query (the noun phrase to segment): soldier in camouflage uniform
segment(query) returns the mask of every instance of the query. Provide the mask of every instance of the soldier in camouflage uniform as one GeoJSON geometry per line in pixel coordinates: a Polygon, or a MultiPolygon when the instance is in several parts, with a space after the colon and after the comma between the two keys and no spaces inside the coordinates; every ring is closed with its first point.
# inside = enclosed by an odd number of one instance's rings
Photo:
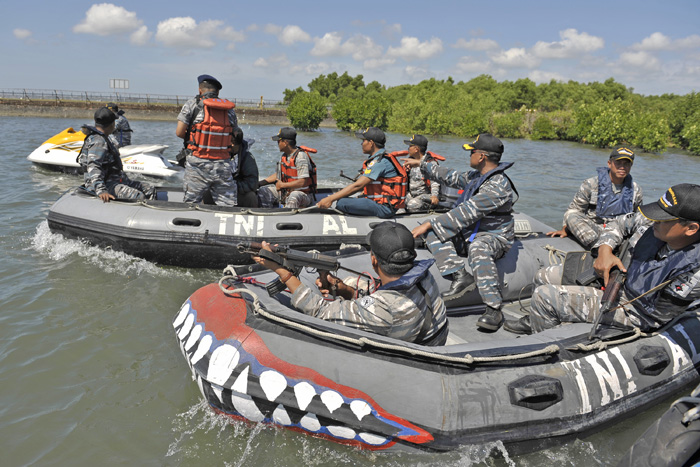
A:
{"type": "Polygon", "coordinates": [[[591,248],[598,238],[605,226],[617,217],[635,211],[642,202],[642,191],[638,184],[632,180],[630,173],[635,155],[632,151],[623,147],[612,150],[606,167],[598,167],[598,175],[585,180],[580,187],[564,215],[563,228],[557,231],[548,232],[547,235],[565,237],[570,233],[583,246],[587,249],[591,248]]]}
{"type": "MultiPolygon", "coordinates": [[[[292,305],[305,314],[340,324],[397,339],[427,345],[443,345],[449,333],[445,307],[436,283],[429,270],[434,260],[414,261],[416,256],[413,237],[405,226],[391,222],[384,222],[371,231],[367,240],[371,249],[371,262],[381,281],[381,286],[371,294],[357,298],[357,291],[330,274],[324,279],[326,288],[331,288],[329,283],[337,287],[338,299],[330,301],[303,284],[290,272],[274,262],[258,257],[253,257],[257,262],[276,272],[292,293],[292,305]]],[[[269,244],[263,242],[264,247],[269,249],[269,244]]]]}
{"type": "MultiPolygon", "coordinates": [[[[215,159],[202,158],[194,156],[191,149],[186,147],[185,151],[184,202],[193,203],[201,203],[206,193],[210,193],[214,202],[218,205],[229,206],[237,206],[237,184],[232,175],[237,171],[237,158],[215,159]]],[[[202,122],[204,118],[203,100],[217,97],[222,86],[220,82],[210,75],[200,75],[198,79],[199,85],[199,95],[184,104],[178,117],[176,135],[185,140],[186,146],[190,135],[190,130],[192,126],[202,122]]],[[[238,126],[235,110],[229,109],[228,114],[229,124],[234,128],[238,126]]]]}
{"type": "MultiPolygon", "coordinates": [[[[627,276],[617,301],[622,306],[600,321],[605,324],[640,327],[644,332],[659,328],[683,312],[693,302],[700,299],[700,185],[682,184],[670,188],[659,201],[639,207],[639,213],[623,216],[604,230],[595,246],[598,250],[598,257],[593,265],[606,284],[612,267],[620,268],[627,276]],[[613,253],[613,249],[629,236],[632,250],[631,261],[627,269],[613,253]],[[652,290],[661,284],[660,290],[652,290]]],[[[564,322],[595,322],[600,311],[600,302],[604,292],[593,287],[569,286],[546,284],[536,288],[533,294],[531,314],[517,321],[507,321],[503,329],[520,334],[529,334],[554,327],[564,322]]]]}
{"type": "Polygon", "coordinates": [[[487,330],[498,330],[503,320],[501,290],[495,261],[506,253],[514,241],[514,220],[512,214],[512,206],[514,202],[514,185],[504,173],[513,163],[499,163],[504,147],[499,139],[489,134],[480,134],[473,143],[463,145],[464,150],[470,151],[470,166],[475,170],[465,173],[439,166],[435,163],[418,162],[410,159],[404,162],[408,166],[419,166],[427,178],[438,181],[445,186],[464,188],[464,193],[452,210],[425,223],[413,230],[414,237],[425,235],[426,245],[435,257],[439,269],[443,277],[452,274],[453,279],[450,289],[443,295],[444,301],[454,300],[477,287],[487,311],[478,319],[477,326],[487,330]],[[467,257],[473,276],[466,271],[463,255],[467,257]]]}
{"type": "Polygon", "coordinates": [[[131,135],[132,131],[128,121],[124,116],[124,111],[119,109],[117,104],[111,102],[107,104],[107,108],[114,112],[117,117],[115,124],[115,129],[111,136],[116,144],[117,148],[131,145],[131,135]]]}
{"type": "Polygon", "coordinates": [[[79,155],[79,162],[86,172],[84,176],[86,189],[95,194],[106,203],[111,199],[141,199],[153,197],[154,189],[150,184],[130,180],[123,171],[123,166],[118,150],[109,139],[108,136],[114,129],[115,114],[106,107],[102,107],[94,113],[95,127],[83,126],[83,131],[87,136],[79,155]]]}
{"type": "MultiPolygon", "coordinates": [[[[409,184],[408,193],[406,199],[406,211],[410,212],[421,211],[425,211],[437,205],[439,201],[440,185],[439,183],[426,180],[419,167],[412,167],[409,172],[409,184]]],[[[408,151],[408,157],[423,162],[434,162],[433,158],[426,154],[427,151],[428,141],[426,137],[422,135],[413,135],[411,139],[403,141],[409,146],[408,151]]]]}

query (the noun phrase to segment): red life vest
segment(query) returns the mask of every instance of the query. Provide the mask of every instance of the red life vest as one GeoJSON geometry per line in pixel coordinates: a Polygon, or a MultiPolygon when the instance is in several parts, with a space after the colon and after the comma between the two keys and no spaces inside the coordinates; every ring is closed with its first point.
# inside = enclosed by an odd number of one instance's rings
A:
{"type": "Polygon", "coordinates": [[[233,127],[230,122],[228,115],[228,111],[234,108],[235,104],[225,99],[215,98],[209,98],[202,101],[203,105],[204,117],[202,122],[193,125],[190,134],[190,138],[187,143],[187,147],[192,150],[192,154],[198,158],[218,160],[221,159],[229,159],[231,156],[229,152],[232,142],[232,135],[233,127]]]}
{"type": "Polygon", "coordinates": [[[280,181],[287,182],[300,179],[296,165],[296,158],[300,151],[306,152],[309,160],[309,177],[304,177],[305,183],[303,187],[294,189],[306,193],[316,193],[317,183],[317,173],[315,164],[308,153],[316,153],[317,149],[308,148],[300,145],[292,154],[288,156],[284,154],[282,155],[280,167],[280,181]]]}
{"type": "MultiPolygon", "coordinates": [[[[390,204],[393,209],[400,209],[405,207],[406,196],[408,187],[408,177],[406,171],[396,158],[398,156],[403,156],[407,155],[407,151],[398,151],[390,153],[383,154],[373,161],[378,162],[385,156],[393,164],[399,175],[394,177],[382,178],[376,180],[372,180],[369,184],[365,186],[363,192],[364,196],[380,204],[390,204]]],[[[367,170],[369,158],[363,164],[363,173],[367,170]]]]}

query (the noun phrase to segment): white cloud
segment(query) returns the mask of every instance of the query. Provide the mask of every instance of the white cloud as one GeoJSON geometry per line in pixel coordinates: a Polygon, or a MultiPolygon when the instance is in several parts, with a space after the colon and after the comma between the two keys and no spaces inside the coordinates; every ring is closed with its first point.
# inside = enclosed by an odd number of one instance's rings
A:
{"type": "MultiPolygon", "coordinates": [[[[229,26],[223,27],[223,22],[218,20],[209,20],[198,23],[191,17],[174,17],[160,22],[157,27],[156,40],[169,47],[174,47],[183,49],[200,48],[211,48],[215,46],[219,39],[231,42],[241,41],[245,39],[245,35],[229,26]]],[[[229,48],[233,45],[229,44],[229,48]]]]}
{"type": "Polygon", "coordinates": [[[485,51],[498,49],[499,47],[498,43],[494,40],[488,39],[475,38],[468,41],[460,37],[452,47],[462,49],[477,51],[485,51]]]}
{"type": "Polygon", "coordinates": [[[311,36],[296,25],[290,25],[283,27],[273,24],[266,24],[263,30],[265,33],[276,36],[279,42],[285,45],[292,45],[297,42],[311,42],[311,36]]]}
{"type": "Polygon", "coordinates": [[[462,56],[455,67],[455,72],[462,74],[472,74],[476,73],[481,74],[487,73],[490,68],[490,62],[475,61],[472,57],[468,56],[462,56]]]}
{"type": "Polygon", "coordinates": [[[539,65],[540,61],[535,57],[530,54],[523,48],[512,48],[507,50],[501,51],[491,57],[492,61],[504,67],[513,68],[518,67],[533,68],[539,65]]]}
{"type": "Polygon", "coordinates": [[[421,80],[429,76],[429,70],[424,67],[418,67],[409,65],[405,67],[404,72],[405,75],[414,80],[421,80]]]}
{"type": "Polygon", "coordinates": [[[314,39],[315,44],[310,53],[314,56],[344,56],[351,55],[354,60],[360,61],[379,58],[382,54],[382,47],[378,45],[368,36],[357,34],[346,41],[342,43],[342,36],[336,32],[325,33],[323,37],[314,39]]]}
{"type": "Polygon", "coordinates": [[[107,3],[92,5],[87,11],[84,19],[71,30],[76,33],[92,34],[102,36],[130,33],[139,29],[144,25],[142,21],[138,19],[135,12],[131,12],[122,7],[107,3]]]}
{"type": "Polygon", "coordinates": [[[660,63],[658,59],[646,51],[639,51],[635,52],[625,52],[620,55],[620,64],[626,67],[632,67],[633,69],[656,70],[660,69],[660,63]]]}
{"type": "Polygon", "coordinates": [[[682,48],[700,48],[700,35],[692,35],[685,38],[676,40],[675,43],[677,47],[682,48]]]}
{"type": "Polygon", "coordinates": [[[700,36],[696,35],[691,35],[681,39],[673,40],[658,31],[645,38],[639,43],[634,44],[630,47],[632,50],[645,51],[653,51],[672,50],[682,48],[696,48],[700,47],[700,36]]]}
{"type": "Polygon", "coordinates": [[[146,26],[142,26],[130,35],[130,42],[135,45],[146,45],[152,36],[152,33],[148,30],[146,26]]]}
{"type": "Polygon", "coordinates": [[[571,58],[600,49],[604,47],[604,41],[601,37],[592,36],[584,32],[580,33],[575,29],[570,28],[560,32],[561,41],[555,42],[547,42],[539,41],[532,47],[532,53],[539,58],[549,58],[554,59],[571,58]]]}
{"type": "Polygon", "coordinates": [[[323,37],[314,39],[315,44],[310,53],[315,56],[324,56],[343,55],[341,49],[342,36],[336,32],[328,32],[323,37]]]}
{"type": "Polygon", "coordinates": [[[276,73],[283,69],[288,68],[290,64],[289,60],[285,54],[279,54],[268,57],[267,59],[262,57],[258,58],[252,65],[259,68],[268,69],[276,73]]]}
{"type": "Polygon", "coordinates": [[[559,81],[567,81],[565,77],[558,73],[554,72],[547,71],[541,70],[534,70],[528,74],[528,78],[529,78],[536,83],[548,83],[552,80],[559,81]]]}
{"type": "Polygon", "coordinates": [[[363,67],[367,70],[374,70],[381,69],[390,65],[394,64],[396,60],[389,58],[377,58],[375,59],[371,59],[363,61],[363,67]]]}
{"type": "Polygon", "coordinates": [[[433,38],[428,41],[420,42],[418,38],[412,37],[403,37],[399,47],[390,47],[387,51],[387,56],[392,57],[402,58],[406,60],[421,59],[427,59],[437,55],[443,51],[442,41],[438,38],[433,38]]]}
{"type": "Polygon", "coordinates": [[[32,32],[30,30],[19,28],[17,28],[13,30],[13,34],[17,39],[24,40],[29,38],[32,36],[32,32]]]}

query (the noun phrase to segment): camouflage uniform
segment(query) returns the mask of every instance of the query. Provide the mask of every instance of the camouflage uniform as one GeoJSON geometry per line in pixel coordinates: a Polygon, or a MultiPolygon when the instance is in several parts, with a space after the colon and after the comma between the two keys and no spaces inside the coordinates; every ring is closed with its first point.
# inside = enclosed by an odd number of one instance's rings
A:
{"type": "Polygon", "coordinates": [[[123,115],[119,115],[115,123],[115,129],[112,135],[110,135],[114,137],[118,147],[122,147],[126,146],[131,145],[131,135],[132,131],[128,121],[123,115]]]}
{"type": "Polygon", "coordinates": [[[304,313],[308,315],[351,327],[406,341],[414,342],[419,336],[424,324],[424,317],[432,316],[430,329],[425,335],[425,341],[435,337],[447,323],[445,306],[436,283],[429,271],[432,260],[424,260],[415,262],[413,268],[401,278],[413,277],[407,281],[412,285],[398,290],[392,290],[391,285],[401,279],[381,287],[372,294],[352,300],[345,300],[341,298],[331,301],[314,292],[304,284],[297,288],[292,296],[292,305],[304,313]],[[421,288],[426,291],[426,295],[421,292],[421,288]],[[431,304],[426,303],[426,296],[431,304]]]}
{"type": "MultiPolygon", "coordinates": [[[[596,207],[598,199],[598,176],[594,176],[584,181],[577,192],[564,215],[563,227],[569,229],[574,237],[586,248],[590,248],[595,243],[606,224],[611,222],[616,217],[608,218],[601,218],[596,213],[596,207]]],[[[642,190],[636,182],[633,182],[633,211],[642,204],[642,190]]],[[[612,184],[613,193],[619,194],[622,189],[622,185],[616,185],[612,184]]]]}
{"type": "MultiPolygon", "coordinates": [[[[464,267],[464,259],[457,254],[466,255],[481,297],[484,303],[494,308],[500,308],[502,301],[499,279],[495,261],[504,255],[514,243],[514,221],[512,215],[492,215],[495,210],[507,211],[512,209],[514,194],[513,189],[507,177],[499,173],[486,180],[475,195],[450,211],[431,220],[432,230],[427,233],[425,239],[428,248],[434,256],[440,272],[443,276],[454,273],[464,267]],[[466,228],[474,228],[479,221],[477,234],[467,246],[460,232],[466,228]]],[[[421,163],[421,170],[429,179],[438,181],[445,186],[461,188],[465,187],[469,181],[481,177],[480,173],[475,170],[465,173],[442,167],[434,163],[421,163]]]]}
{"type": "MultiPolygon", "coordinates": [[[[214,160],[194,157],[188,149],[185,166],[184,183],[184,202],[193,203],[201,203],[206,191],[210,192],[216,205],[233,206],[237,205],[237,184],[233,177],[233,173],[237,171],[237,158],[214,160]]],[[[183,106],[177,119],[189,127],[204,120],[204,109],[197,105],[196,99],[190,99],[183,106]]],[[[232,108],[228,113],[230,124],[234,127],[238,126],[236,113],[232,108]]],[[[217,96],[212,93],[207,93],[201,97],[202,100],[217,96]]]]}
{"type": "MultiPolygon", "coordinates": [[[[537,287],[532,297],[532,310],[530,316],[530,322],[533,332],[538,332],[558,325],[562,322],[594,322],[597,317],[603,292],[592,287],[554,285],[548,284],[537,287]]],[[[594,247],[596,248],[604,244],[616,249],[624,238],[630,237],[630,246],[634,247],[644,233],[650,226],[650,221],[638,212],[621,216],[604,230],[594,247]]],[[[684,300],[696,300],[700,298],[700,268],[696,268],[674,279],[663,290],[662,295],[684,300]]],[[[614,311],[613,315],[604,317],[601,322],[605,324],[615,324],[629,326],[640,326],[644,329],[659,327],[664,323],[651,321],[634,308],[634,304],[629,304],[614,311]]],[[[665,244],[657,254],[657,259],[665,258],[673,251],[665,244]]],[[[624,286],[621,291],[618,303],[624,303],[635,297],[628,297],[624,286]]]]}
{"type": "Polygon", "coordinates": [[[80,153],[79,158],[81,164],[85,170],[84,179],[87,190],[99,195],[106,192],[120,199],[144,199],[153,195],[155,189],[149,184],[130,180],[124,172],[118,149],[112,144],[107,142],[101,134],[92,134],[86,137],[85,143],[80,153]]]}
{"type": "MultiPolygon", "coordinates": [[[[431,196],[439,197],[440,189],[440,184],[436,182],[431,182],[429,186],[427,181],[423,175],[420,167],[412,167],[409,172],[409,187],[406,199],[406,208],[407,212],[424,211],[428,210],[432,207],[431,196]]],[[[427,154],[421,158],[421,162],[433,160],[427,154]]]]}
{"type": "MultiPolygon", "coordinates": [[[[261,187],[258,191],[258,203],[260,207],[268,208],[277,207],[282,203],[287,208],[299,209],[307,207],[315,202],[313,195],[297,190],[290,192],[285,191],[287,197],[282,199],[282,194],[276,189],[274,184],[261,187]]],[[[310,177],[309,162],[309,157],[307,153],[300,150],[295,159],[295,165],[297,169],[297,176],[301,178],[306,178],[310,177]]],[[[280,165],[278,164],[277,180],[281,180],[281,176],[280,165]]]]}

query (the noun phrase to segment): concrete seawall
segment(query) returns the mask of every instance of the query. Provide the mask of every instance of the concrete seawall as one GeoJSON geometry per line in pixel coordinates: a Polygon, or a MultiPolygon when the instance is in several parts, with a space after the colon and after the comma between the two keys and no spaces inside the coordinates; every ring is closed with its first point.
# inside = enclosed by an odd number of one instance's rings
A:
{"type": "MultiPolygon", "coordinates": [[[[92,120],[94,112],[98,107],[106,105],[106,103],[94,102],[65,102],[43,101],[30,101],[18,99],[0,99],[0,116],[23,117],[72,118],[84,119],[88,121],[92,120]]],[[[153,104],[149,105],[124,103],[123,107],[126,117],[130,120],[175,121],[180,110],[180,106],[164,104],[153,104]]],[[[260,124],[280,126],[290,126],[285,109],[236,108],[239,120],[243,124],[260,124]]],[[[328,118],[322,122],[320,126],[326,128],[337,128],[334,119],[328,118]]]]}

